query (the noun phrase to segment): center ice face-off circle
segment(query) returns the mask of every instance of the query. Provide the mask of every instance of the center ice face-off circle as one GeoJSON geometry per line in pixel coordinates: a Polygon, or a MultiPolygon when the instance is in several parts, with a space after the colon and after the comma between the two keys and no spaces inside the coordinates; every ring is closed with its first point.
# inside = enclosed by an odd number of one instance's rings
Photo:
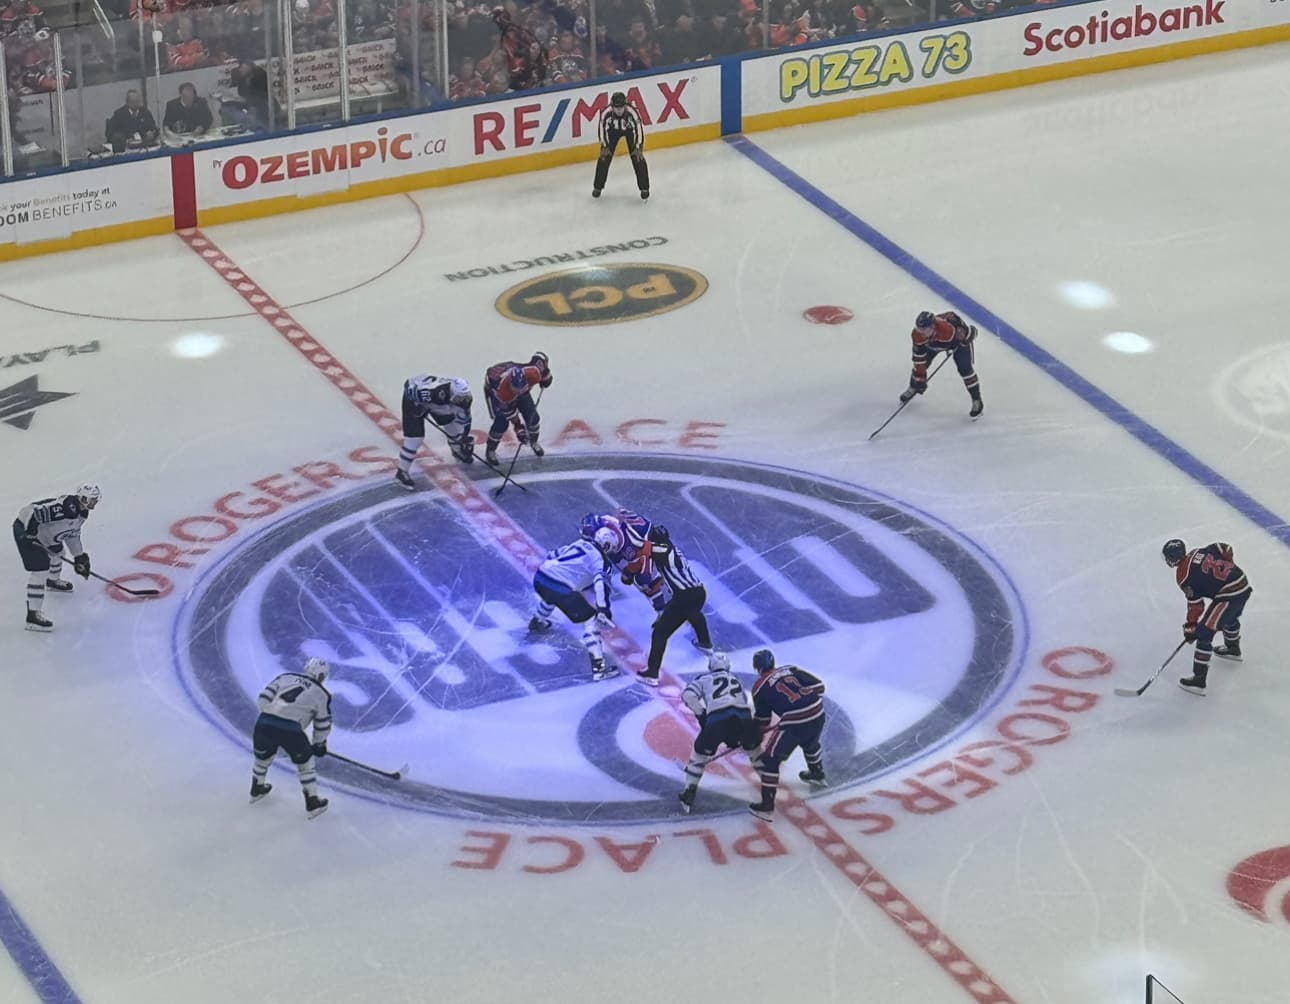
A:
{"type": "MultiPolygon", "coordinates": [[[[576,633],[567,624],[538,637],[526,631],[534,600],[530,576],[469,515],[438,493],[404,494],[382,483],[334,498],[273,525],[226,558],[199,582],[176,624],[176,660],[190,691],[217,724],[244,746],[256,713],[255,697],[265,680],[313,655],[331,662],[336,751],[370,763],[410,763],[403,780],[393,785],[327,760],[327,783],[415,809],[447,815],[585,824],[673,819],[689,730],[664,704],[630,677],[593,684],[576,633]]],[[[907,766],[947,742],[989,709],[1018,671],[1025,644],[1024,611],[1005,575],[969,541],[926,515],[880,494],[808,474],[716,459],[632,454],[550,458],[525,481],[534,490],[506,514],[543,549],[575,539],[581,514],[622,504],[665,521],[709,589],[708,617],[715,642],[751,682],[750,653],[763,647],[822,676],[830,688],[824,754],[833,791],[907,766]]],[[[753,784],[733,771],[713,771],[705,783],[704,814],[743,810],[753,784]]],[[[614,621],[645,650],[653,609],[631,589],[620,587],[614,599],[614,621]]],[[[700,671],[705,659],[677,636],[664,667],[682,680],[700,671]]]]}

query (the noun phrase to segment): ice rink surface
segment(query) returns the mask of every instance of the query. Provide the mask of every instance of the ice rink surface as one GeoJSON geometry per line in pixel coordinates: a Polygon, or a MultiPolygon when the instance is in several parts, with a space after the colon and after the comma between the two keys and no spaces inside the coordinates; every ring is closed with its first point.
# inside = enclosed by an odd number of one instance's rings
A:
{"type": "MultiPolygon", "coordinates": [[[[713,999],[1051,1004],[1137,1002],[1152,971],[1190,1004],[1282,1004],[1290,995],[1290,832],[1285,807],[1290,695],[1283,656],[1289,596],[1290,348],[1279,320],[1285,282],[1286,46],[1245,51],[653,154],[654,199],[641,204],[621,160],[601,201],[591,202],[589,165],[7,264],[0,287],[0,390],[35,375],[39,392],[74,394],[36,406],[27,428],[1,427],[7,509],[96,480],[104,499],[83,533],[96,570],[166,594],[140,603],[88,583],[46,601],[53,635],[22,631],[22,572],[13,554],[0,679],[5,825],[0,828],[1,1000],[129,1004],[232,1001],[699,1002],[713,999]],[[742,672],[763,644],[828,682],[827,791],[807,792],[788,763],[776,822],[766,827],[742,810],[757,792],[737,757],[709,773],[692,817],[672,808],[693,720],[677,710],[676,687],[703,664],[681,632],[671,642],[660,692],[625,678],[592,685],[573,633],[528,639],[529,571],[543,551],[573,538],[582,513],[619,502],[669,524],[708,582],[714,635],[742,672]],[[479,380],[487,364],[548,351],[556,381],[541,402],[546,460],[523,454],[503,495],[482,465],[461,469],[433,439],[414,496],[392,488],[393,424],[403,379],[427,371],[479,380]],[[251,704],[260,685],[308,653],[334,661],[338,752],[408,773],[398,785],[323,764],[329,813],[306,821],[293,773],[278,764],[271,798],[248,807],[251,704]],[[522,281],[579,264],[500,265],[626,242],[590,265],[645,264],[702,275],[707,292],[677,309],[616,325],[535,327],[501,316],[494,301],[522,281]],[[1185,605],[1159,550],[1167,537],[1230,541],[1255,590],[1244,620],[1244,663],[1214,663],[1205,700],[1179,691],[1186,651],[1139,700],[1112,694],[1145,681],[1179,641],[1185,605]],[[987,411],[976,423],[952,365],[873,442],[909,376],[909,329],[917,311],[953,308],[981,327],[976,359],[987,411]],[[845,306],[855,318],[835,326],[807,323],[804,309],[845,306]]],[[[649,646],[649,606],[620,590],[612,649],[629,669],[649,646]]]]}

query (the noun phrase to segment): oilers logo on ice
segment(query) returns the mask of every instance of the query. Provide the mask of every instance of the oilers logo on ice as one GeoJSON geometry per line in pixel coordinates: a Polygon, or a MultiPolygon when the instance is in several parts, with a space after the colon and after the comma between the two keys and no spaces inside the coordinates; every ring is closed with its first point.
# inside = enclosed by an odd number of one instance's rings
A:
{"type": "MultiPolygon", "coordinates": [[[[562,621],[552,633],[530,636],[531,576],[472,513],[437,492],[409,496],[383,483],[339,495],[272,525],[206,574],[186,602],[176,627],[176,660],[190,690],[214,720],[243,745],[256,715],[255,697],[265,679],[314,655],[331,661],[335,749],[369,763],[410,764],[403,780],[394,785],[325,760],[326,782],[422,811],[511,821],[605,824],[672,818],[691,730],[629,673],[593,684],[579,639],[562,621]]],[[[505,515],[544,550],[576,538],[581,514],[623,504],[666,523],[708,588],[708,616],[714,639],[751,678],[751,652],[766,646],[828,681],[826,763],[833,791],[901,769],[951,741],[992,708],[1019,670],[1026,642],[1024,609],[1003,571],[969,540],[933,518],[885,495],[811,474],[761,465],[687,456],[586,454],[551,458],[525,476],[531,493],[505,515]]],[[[697,812],[741,811],[753,792],[748,779],[712,766],[697,812]]],[[[654,611],[634,590],[619,588],[613,618],[644,654],[654,611]]],[[[701,670],[705,659],[676,636],[664,668],[682,680],[701,670]]]]}
{"type": "Polygon", "coordinates": [[[672,265],[631,263],[604,263],[555,272],[530,279],[505,291],[496,302],[498,312],[510,319],[527,323],[557,326],[600,325],[649,317],[685,306],[701,297],[708,289],[707,278],[693,270],[672,265]]]}

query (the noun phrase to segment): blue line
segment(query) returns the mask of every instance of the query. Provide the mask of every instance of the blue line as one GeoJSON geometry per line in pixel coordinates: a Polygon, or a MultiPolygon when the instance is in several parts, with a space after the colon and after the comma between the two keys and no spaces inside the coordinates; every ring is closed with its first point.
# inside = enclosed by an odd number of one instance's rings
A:
{"type": "Polygon", "coordinates": [[[80,1000],[56,966],[37,941],[30,929],[17,913],[8,898],[0,890],[0,940],[44,1004],[80,1004],[80,1000]]]}
{"type": "Polygon", "coordinates": [[[882,256],[920,282],[959,311],[980,322],[997,337],[1180,471],[1285,545],[1290,546],[1290,525],[1176,442],[1103,391],[908,252],[744,136],[725,137],[728,144],[882,256]]]}

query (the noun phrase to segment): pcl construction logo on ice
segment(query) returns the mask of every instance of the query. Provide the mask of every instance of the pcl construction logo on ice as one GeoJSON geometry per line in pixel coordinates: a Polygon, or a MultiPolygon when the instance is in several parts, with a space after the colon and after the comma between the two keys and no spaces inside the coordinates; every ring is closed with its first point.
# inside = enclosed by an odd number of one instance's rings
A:
{"type": "MultiPolygon", "coordinates": [[[[411,763],[402,780],[393,785],[325,759],[327,782],[415,810],[471,819],[606,825],[675,818],[679,768],[694,728],[630,674],[648,647],[654,611],[644,599],[622,589],[614,600],[615,650],[628,672],[614,680],[594,684],[576,629],[566,622],[538,637],[526,630],[534,599],[531,568],[516,556],[573,540],[580,514],[624,503],[666,523],[709,588],[708,618],[714,638],[751,682],[751,653],[764,646],[828,679],[827,761],[832,790],[845,789],[918,762],[986,717],[1019,673],[1026,643],[1025,610],[1003,571],[970,541],[930,516],[877,492],[803,472],[705,457],[613,453],[551,456],[525,477],[533,502],[506,513],[526,546],[509,543],[482,511],[438,493],[407,495],[383,479],[283,516],[220,561],[196,584],[176,624],[174,655],[186,687],[213,723],[244,747],[257,713],[256,697],[265,680],[313,655],[331,661],[335,748],[368,763],[411,763]]],[[[700,811],[706,814],[744,813],[747,780],[713,770],[700,811]]],[[[679,635],[668,649],[665,668],[684,681],[706,660],[679,635]]]]}
{"type": "MultiPolygon", "coordinates": [[[[600,115],[607,108],[611,92],[617,89],[611,87],[590,97],[551,97],[526,103],[515,103],[503,111],[480,110],[473,115],[472,130],[475,156],[584,139],[595,140],[600,115]]],[[[695,77],[685,77],[678,79],[645,80],[625,90],[627,101],[639,114],[645,127],[673,126],[693,119],[695,106],[695,77]]]]}

